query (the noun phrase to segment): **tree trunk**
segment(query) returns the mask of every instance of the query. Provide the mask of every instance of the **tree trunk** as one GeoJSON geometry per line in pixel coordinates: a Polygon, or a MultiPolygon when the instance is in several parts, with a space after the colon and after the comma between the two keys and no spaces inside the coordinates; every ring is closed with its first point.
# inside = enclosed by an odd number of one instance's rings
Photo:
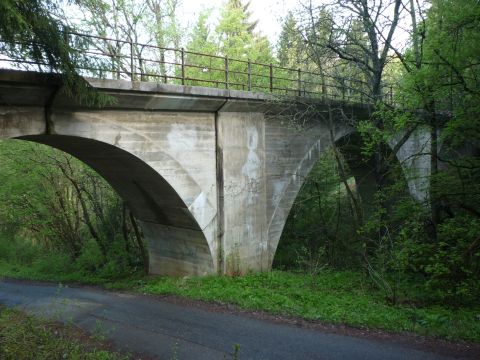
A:
{"type": "Polygon", "coordinates": [[[149,259],[148,252],[145,246],[143,239],[136,221],[132,213],[129,210],[129,214],[130,218],[137,242],[138,246],[140,250],[143,261],[144,267],[144,271],[148,276],[149,270],[149,259]]]}

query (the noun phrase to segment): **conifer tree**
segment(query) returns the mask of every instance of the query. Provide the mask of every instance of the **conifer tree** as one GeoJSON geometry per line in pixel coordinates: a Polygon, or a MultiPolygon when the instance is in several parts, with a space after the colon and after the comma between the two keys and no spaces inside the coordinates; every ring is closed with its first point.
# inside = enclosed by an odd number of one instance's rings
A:
{"type": "Polygon", "coordinates": [[[186,47],[188,51],[186,57],[186,62],[187,66],[186,73],[186,77],[195,80],[189,81],[189,84],[203,86],[211,86],[224,75],[217,72],[211,69],[218,68],[223,66],[222,62],[217,57],[208,57],[201,54],[212,55],[216,55],[217,51],[217,44],[213,41],[210,27],[208,24],[208,20],[211,15],[211,10],[207,10],[203,10],[199,15],[197,22],[193,28],[188,42],[186,47]]]}
{"type": "Polygon", "coordinates": [[[296,67],[305,63],[307,59],[306,50],[301,34],[298,30],[297,26],[298,26],[294,16],[292,12],[289,12],[285,18],[282,25],[282,30],[280,34],[277,46],[277,55],[280,65],[284,67],[296,67]]]}
{"type": "Polygon", "coordinates": [[[0,5],[0,51],[12,60],[17,62],[30,61],[39,64],[39,68],[44,71],[48,70],[61,76],[64,91],[68,94],[73,96],[81,103],[97,106],[107,103],[110,99],[95,92],[79,74],[76,65],[85,59],[71,47],[65,34],[66,27],[55,14],[59,14],[60,12],[57,2],[53,0],[1,0],[0,5]]]}
{"type": "MultiPolygon", "coordinates": [[[[267,38],[255,31],[257,22],[250,20],[251,14],[249,10],[249,3],[244,4],[239,0],[229,0],[221,10],[219,23],[215,29],[215,34],[218,45],[219,54],[229,58],[242,60],[245,62],[233,61],[229,61],[229,70],[231,75],[228,80],[240,84],[247,84],[247,76],[238,72],[246,73],[248,70],[247,60],[259,63],[268,64],[274,62],[274,58],[272,52],[270,44],[267,38]]],[[[259,86],[258,90],[265,90],[268,81],[267,77],[269,69],[266,67],[253,64],[252,69],[253,77],[251,81],[259,86]]]]}

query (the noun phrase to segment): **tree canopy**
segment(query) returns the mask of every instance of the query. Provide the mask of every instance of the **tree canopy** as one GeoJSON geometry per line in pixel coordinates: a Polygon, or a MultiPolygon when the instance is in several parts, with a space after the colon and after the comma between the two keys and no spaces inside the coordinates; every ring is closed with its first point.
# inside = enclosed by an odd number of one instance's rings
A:
{"type": "Polygon", "coordinates": [[[67,28],[57,15],[61,12],[56,1],[51,0],[5,0],[0,3],[0,49],[6,56],[14,61],[30,61],[38,65],[39,69],[46,69],[52,72],[60,74],[66,93],[75,97],[78,101],[91,105],[101,105],[108,101],[108,98],[102,96],[95,92],[81,77],[76,69],[76,64],[84,60],[69,43],[65,32],[67,28]]]}

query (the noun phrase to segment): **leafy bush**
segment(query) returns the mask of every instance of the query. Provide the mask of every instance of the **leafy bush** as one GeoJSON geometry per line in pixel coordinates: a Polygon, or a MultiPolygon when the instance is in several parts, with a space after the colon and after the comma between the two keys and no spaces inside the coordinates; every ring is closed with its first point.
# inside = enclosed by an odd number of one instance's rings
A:
{"type": "Polygon", "coordinates": [[[133,230],[132,218],[127,207],[105,180],[84,164],[67,154],[43,145],[11,140],[0,142],[0,184],[0,245],[0,257],[12,264],[17,264],[45,274],[75,273],[88,276],[118,277],[144,267],[140,249],[143,241],[133,230]]]}
{"type": "MultiPolygon", "coordinates": [[[[94,340],[87,338],[77,329],[71,328],[30,316],[23,313],[17,310],[13,310],[0,307],[0,359],[7,360],[72,359],[99,360],[126,360],[128,357],[101,349],[94,340]]],[[[106,347],[103,343],[100,347],[106,347]]]]}

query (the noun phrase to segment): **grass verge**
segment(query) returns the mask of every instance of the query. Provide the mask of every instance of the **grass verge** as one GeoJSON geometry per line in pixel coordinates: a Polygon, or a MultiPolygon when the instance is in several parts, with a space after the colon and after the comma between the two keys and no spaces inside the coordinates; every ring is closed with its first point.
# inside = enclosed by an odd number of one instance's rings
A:
{"type": "MultiPolygon", "coordinates": [[[[411,332],[422,335],[439,337],[451,340],[465,340],[480,343],[480,307],[454,309],[438,305],[419,307],[411,305],[391,305],[386,302],[382,293],[373,289],[367,283],[360,274],[352,272],[324,272],[315,276],[274,271],[270,273],[252,274],[241,277],[215,277],[178,279],[163,277],[150,280],[143,284],[126,286],[148,294],[170,294],[207,301],[214,301],[233,304],[245,309],[260,310],[275,314],[287,315],[315,321],[400,332],[411,332]]],[[[118,287],[123,284],[110,284],[118,287]]]]}
{"type": "Polygon", "coordinates": [[[0,359],[5,360],[16,360],[20,359],[25,360],[59,359],[84,360],[126,360],[128,357],[106,350],[102,344],[87,336],[82,332],[74,328],[50,321],[40,319],[26,314],[18,310],[5,308],[0,306],[0,359]]]}
{"type": "Polygon", "coordinates": [[[24,279],[69,282],[77,282],[100,285],[108,289],[127,290],[145,294],[172,295],[210,302],[217,302],[236,305],[244,309],[264,311],[273,314],[286,315],[316,321],[397,332],[408,332],[451,340],[463,340],[480,343],[480,306],[453,308],[442,305],[417,305],[413,302],[399,305],[392,305],[387,302],[383,293],[375,288],[359,273],[325,271],[315,276],[279,271],[234,277],[220,276],[174,278],[170,277],[143,277],[139,276],[115,281],[92,277],[82,278],[81,274],[45,274],[31,273],[28,269],[14,268],[0,261],[0,274],[4,276],[24,279]]]}

